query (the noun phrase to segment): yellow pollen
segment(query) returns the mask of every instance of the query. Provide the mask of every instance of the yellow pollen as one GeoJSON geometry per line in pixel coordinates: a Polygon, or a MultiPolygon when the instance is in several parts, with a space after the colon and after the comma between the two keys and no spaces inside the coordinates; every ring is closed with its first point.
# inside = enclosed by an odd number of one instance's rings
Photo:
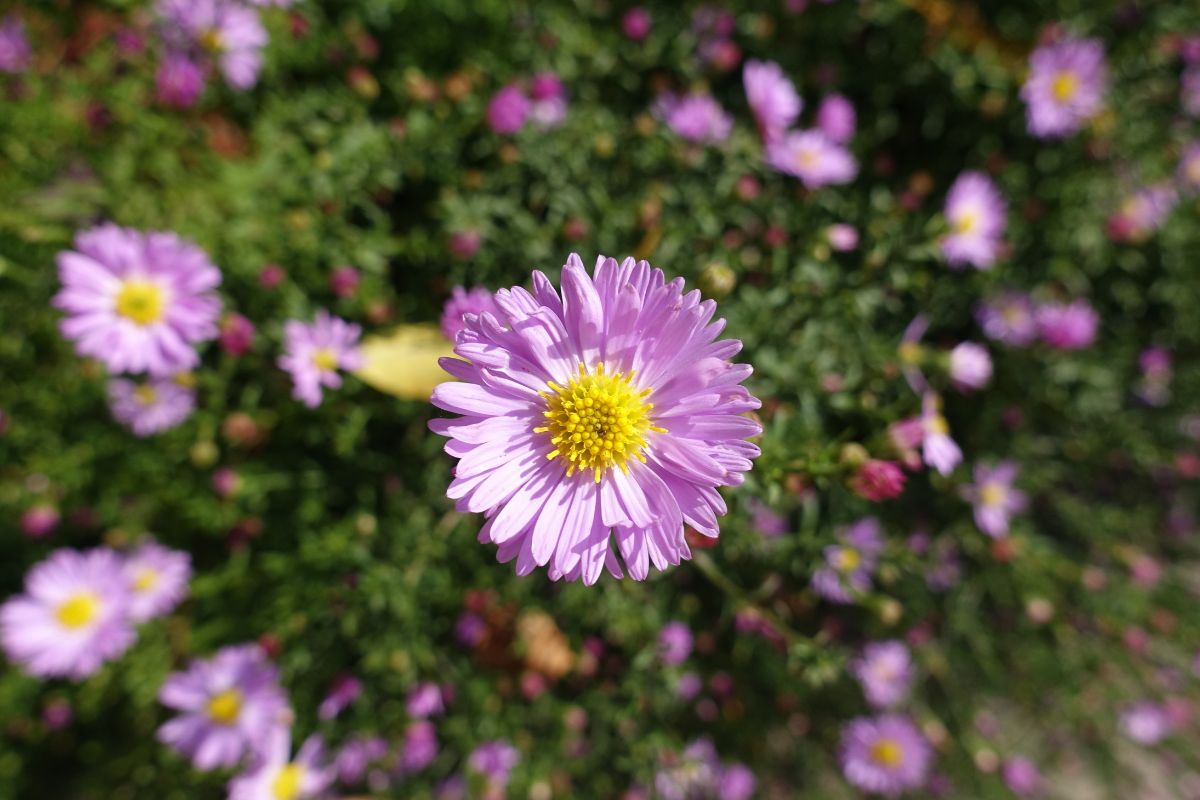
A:
{"type": "Polygon", "coordinates": [[[115,309],[118,314],[139,325],[147,326],[161,320],[164,315],[164,293],[160,287],[148,281],[134,279],[125,282],[116,297],[115,309]]]}
{"type": "Polygon", "coordinates": [[[900,360],[906,364],[913,365],[920,363],[923,353],[921,346],[915,342],[902,342],[898,349],[898,353],[900,360]]]}
{"type": "Polygon", "coordinates": [[[892,768],[899,766],[903,759],[903,750],[899,743],[889,738],[881,738],[870,747],[870,755],[873,761],[882,766],[892,768]]]}
{"type": "Polygon", "coordinates": [[[93,592],[83,591],[73,595],[64,602],[57,608],[56,617],[60,624],[69,629],[78,629],[87,625],[96,618],[100,610],[100,598],[93,592]]]}
{"type": "Polygon", "coordinates": [[[961,234],[969,234],[976,228],[979,222],[979,216],[977,212],[973,210],[968,210],[958,215],[958,218],[954,221],[953,226],[956,233],[961,234]]]}
{"type": "Polygon", "coordinates": [[[983,485],[980,491],[980,499],[983,505],[990,506],[996,506],[1001,505],[1005,502],[1006,491],[1004,486],[995,482],[988,482],[983,485]]]}
{"type": "Polygon", "coordinates": [[[939,415],[934,415],[928,420],[927,425],[929,432],[935,434],[944,435],[949,433],[949,427],[947,422],[943,416],[939,415]]]}
{"type": "Polygon", "coordinates": [[[224,42],[219,30],[212,28],[204,32],[199,38],[202,47],[212,53],[220,53],[224,48],[224,42]]]}
{"type": "Polygon", "coordinates": [[[143,592],[151,590],[158,582],[159,576],[155,570],[148,568],[141,568],[136,574],[133,583],[134,590],[138,592],[143,592]]]}
{"type": "Polygon", "coordinates": [[[812,168],[816,166],[819,160],[818,154],[812,150],[801,150],[796,156],[796,162],[799,168],[812,168]]]}
{"type": "Polygon", "coordinates": [[[1062,71],[1057,73],[1053,81],[1051,90],[1054,98],[1059,104],[1070,102],[1075,96],[1079,87],[1079,81],[1075,74],[1069,71],[1062,71]]]}
{"type": "Polygon", "coordinates": [[[272,783],[272,796],[277,800],[293,800],[299,796],[305,772],[304,768],[301,764],[291,763],[282,768],[272,783]]]}
{"type": "Polygon", "coordinates": [[[336,369],[338,364],[338,358],[336,353],[330,348],[320,348],[312,354],[312,363],[319,369],[326,371],[332,371],[336,369]]]}
{"type": "Polygon", "coordinates": [[[842,573],[849,573],[858,568],[861,563],[861,557],[857,550],[847,547],[840,550],[835,558],[835,568],[842,573]]]}
{"type": "Polygon", "coordinates": [[[578,376],[571,378],[566,388],[549,381],[553,393],[540,393],[547,400],[546,425],[534,428],[535,433],[548,433],[553,447],[546,458],[566,457],[568,477],[576,471],[592,471],[597,484],[606,469],[616,466],[626,473],[629,458],[647,461],[640,451],[647,446],[645,435],[649,430],[666,434],[666,429],[653,425],[650,416],[653,405],[645,401],[652,389],[637,391],[632,382],[634,372],[607,375],[601,362],[591,374],[581,362],[578,376]]]}
{"type": "Polygon", "coordinates": [[[144,384],[137,387],[134,391],[135,399],[144,406],[148,406],[154,403],[157,398],[157,394],[154,388],[148,384],[144,384]]]}
{"type": "Polygon", "coordinates": [[[229,689],[214,695],[207,704],[207,711],[210,718],[216,723],[227,726],[233,725],[237,720],[241,710],[242,702],[242,695],[237,689],[229,689]]]}

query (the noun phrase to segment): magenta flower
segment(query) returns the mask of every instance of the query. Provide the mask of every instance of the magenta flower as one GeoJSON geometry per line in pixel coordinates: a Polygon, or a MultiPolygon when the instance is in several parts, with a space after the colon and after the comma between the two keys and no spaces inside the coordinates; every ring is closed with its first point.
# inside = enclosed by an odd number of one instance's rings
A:
{"type": "Polygon", "coordinates": [[[675,134],[688,141],[700,143],[717,143],[727,139],[732,129],[732,118],[726,113],[715,99],[708,95],[687,95],[679,96],[672,93],[664,93],[654,105],[654,114],[662,119],[675,134]]]}
{"type": "Polygon", "coordinates": [[[818,130],[794,131],[780,139],[768,144],[766,154],[767,164],[775,170],[798,178],[811,190],[827,185],[847,183],[857,176],[858,164],[848,150],[818,130]]]}
{"type": "Polygon", "coordinates": [[[920,731],[908,717],[888,714],[872,718],[862,717],[851,720],[843,729],[840,753],[843,773],[850,784],[867,793],[893,797],[924,786],[933,760],[932,748],[920,731]]]}
{"type": "Polygon", "coordinates": [[[356,735],[345,742],[335,758],[335,769],[338,781],[344,785],[351,786],[359,784],[365,776],[368,766],[381,761],[387,756],[389,748],[387,742],[380,737],[356,735]]]}
{"type": "Polygon", "coordinates": [[[334,719],[346,708],[362,695],[362,682],[352,674],[340,674],[334,681],[332,686],[318,708],[318,717],[326,721],[334,719]]]}
{"type": "Polygon", "coordinates": [[[832,94],[825,97],[818,107],[816,114],[816,127],[833,142],[843,144],[850,141],[856,130],[857,119],[854,106],[847,98],[839,94],[832,94]]]}
{"type": "Polygon", "coordinates": [[[833,250],[839,252],[848,252],[857,249],[859,245],[859,231],[851,225],[843,223],[836,223],[826,228],[826,239],[833,250]]]}
{"type": "Polygon", "coordinates": [[[1027,128],[1032,135],[1041,138],[1060,138],[1074,133],[1100,112],[1107,88],[1107,69],[1103,45],[1097,39],[1069,40],[1040,47],[1031,54],[1029,75],[1021,93],[1027,105],[1027,128]]]}
{"type": "Polygon", "coordinates": [[[355,294],[361,282],[361,273],[355,267],[344,265],[335,268],[330,274],[329,279],[330,290],[339,298],[349,298],[355,294]]]}
{"type": "Polygon", "coordinates": [[[1033,797],[1039,792],[1042,782],[1041,776],[1035,764],[1028,758],[1018,755],[1014,755],[1004,760],[1001,766],[1001,776],[1007,788],[1019,797],[1026,798],[1033,797]]]}
{"type": "Polygon", "coordinates": [[[9,14],[0,23],[0,73],[22,73],[28,69],[32,60],[32,49],[28,41],[23,20],[14,14],[9,14]]]}
{"type": "Polygon", "coordinates": [[[431,420],[430,429],[451,439],[444,449],[459,460],[448,494],[460,509],[488,516],[478,539],[499,545],[499,561],[515,560],[519,576],[548,564],[550,577],[594,583],[604,568],[619,578],[623,573],[617,552],[634,579],[644,580],[652,563],[659,571],[690,557],[683,524],[713,539],[719,534],[717,518],[727,510],[715,487],[739,485],[760,449],[744,439],[762,433],[758,422],[741,415],[761,405],[740,384],[752,367],[728,362],[741,346],[736,340],[717,340],[725,322],[712,320],[716,303],[701,300],[698,290],[684,295],[682,279],[669,282],[647,262],[599,257],[592,278],[574,253],[563,268],[561,296],[542,272],[533,273],[533,293],[518,287],[495,294],[500,314],[467,315],[454,352],[465,360],[446,358],[440,363],[461,382],[442,383],[433,391],[432,404],[463,417],[431,420]]]}
{"type": "Polygon", "coordinates": [[[722,768],[718,782],[716,796],[724,800],[751,800],[757,787],[757,781],[755,775],[745,764],[735,763],[722,768]]]}
{"type": "Polygon", "coordinates": [[[451,298],[446,301],[440,323],[443,334],[452,342],[456,341],[458,331],[462,330],[464,315],[470,314],[475,315],[488,312],[495,316],[500,313],[493,298],[493,293],[485,287],[477,286],[467,290],[457,285],[452,291],[451,298]]]}
{"type": "Polygon", "coordinates": [[[956,387],[962,391],[967,392],[984,388],[991,380],[993,369],[992,361],[985,347],[973,342],[962,342],[951,350],[949,356],[949,376],[956,387]]]}
{"type": "Polygon", "coordinates": [[[219,343],[223,351],[233,357],[240,357],[248,353],[253,346],[256,333],[255,325],[246,317],[235,312],[225,314],[220,324],[219,343]]]}
{"type": "Polygon", "coordinates": [[[766,143],[780,138],[798,118],[803,107],[803,102],[791,82],[777,63],[749,59],[743,68],[743,82],[748,103],[755,118],[761,138],[766,143]]]}
{"type": "Polygon", "coordinates": [[[37,539],[45,537],[53,533],[61,522],[61,516],[59,512],[54,506],[46,504],[37,504],[28,508],[22,515],[20,521],[20,526],[23,534],[30,538],[37,539]]]}
{"type": "Polygon", "coordinates": [[[637,6],[626,11],[622,18],[622,31],[627,38],[634,41],[644,40],[649,34],[652,28],[652,19],[650,13],[643,7],[637,6]]]}
{"type": "MultiPolygon", "coordinates": [[[[158,731],[158,739],[190,759],[199,770],[233,767],[248,753],[258,754],[286,725],[286,719],[290,714],[285,695],[279,686],[277,669],[267,661],[265,654],[256,644],[222,648],[211,660],[194,660],[186,671],[169,674],[157,695],[162,704],[181,713],[161,726],[158,731]]],[[[270,759],[271,752],[262,753],[270,759]]]]}
{"type": "Polygon", "coordinates": [[[675,666],[685,662],[692,652],[693,644],[693,637],[691,631],[685,623],[678,621],[673,621],[663,626],[659,633],[658,640],[659,655],[664,663],[670,666],[675,666]]]}
{"type": "Polygon", "coordinates": [[[445,709],[441,689],[435,682],[421,682],[410,688],[406,700],[406,709],[409,716],[415,719],[421,719],[441,715],[445,709]]]}
{"type": "Polygon", "coordinates": [[[1067,304],[1049,303],[1038,306],[1035,313],[1039,335],[1043,342],[1056,349],[1065,350],[1075,350],[1085,348],[1092,344],[1097,334],[1099,325],[1099,317],[1086,299],[1079,299],[1067,304]]]}
{"type": "Polygon", "coordinates": [[[502,788],[507,785],[511,771],[520,760],[520,752],[514,747],[504,740],[496,740],[483,743],[477,746],[468,757],[468,767],[474,772],[484,776],[494,786],[502,788]]]}
{"type": "Polygon", "coordinates": [[[1125,735],[1137,743],[1145,745],[1156,745],[1171,733],[1171,723],[1165,708],[1160,704],[1145,699],[1123,709],[1119,715],[1120,726],[1125,735]]]}
{"type": "Polygon", "coordinates": [[[815,571],[811,580],[814,591],[823,598],[835,603],[846,604],[854,602],[857,596],[869,592],[872,586],[871,577],[884,548],[884,544],[878,520],[868,516],[843,529],[839,529],[836,534],[839,544],[826,547],[824,551],[825,565],[815,571]]]}
{"type": "Polygon", "coordinates": [[[1120,207],[1108,221],[1108,229],[1111,237],[1117,241],[1143,241],[1152,233],[1162,227],[1178,202],[1178,193],[1175,187],[1169,183],[1162,183],[1139,189],[1123,201],[1120,207]]]}
{"type": "Polygon", "coordinates": [[[174,378],[151,379],[140,383],[125,379],[115,378],[108,381],[107,390],[111,413],[116,420],[130,429],[136,436],[147,437],[177,427],[192,414],[196,406],[196,394],[194,388],[184,385],[174,378]]]}
{"type": "Polygon", "coordinates": [[[190,555],[185,552],[172,550],[153,542],[146,542],[127,557],[124,564],[125,577],[130,589],[129,617],[136,622],[141,622],[170,613],[185,597],[192,572],[190,555]]]}
{"type": "Polygon", "coordinates": [[[158,0],[156,12],[162,23],[164,39],[171,50],[184,54],[202,64],[212,64],[220,68],[229,86],[244,91],[254,86],[262,66],[262,51],[269,37],[259,18],[258,12],[237,0],[158,0]]]}
{"type": "Polygon", "coordinates": [[[1011,461],[1003,461],[993,466],[977,464],[974,471],[975,483],[961,490],[963,498],[974,504],[975,522],[982,532],[994,538],[1007,536],[1012,515],[1022,512],[1028,503],[1025,494],[1013,486],[1018,472],[1017,466],[1011,461]]]}
{"type": "Polygon", "coordinates": [[[851,663],[850,671],[862,687],[867,702],[874,708],[892,708],[901,704],[908,698],[913,680],[913,665],[909,650],[903,642],[896,640],[868,643],[864,648],[860,657],[851,663]]]}
{"type": "Polygon", "coordinates": [[[944,213],[951,230],[941,241],[941,250],[949,265],[954,266],[970,264],[980,269],[986,269],[993,265],[999,253],[1006,224],[1006,204],[992,180],[980,172],[968,171],[958,177],[948,193],[944,213]]]}
{"type": "Polygon", "coordinates": [[[337,389],[343,384],[339,370],[357,370],[363,363],[358,346],[362,328],[319,310],[312,325],[293,320],[284,323],[285,353],[277,362],[280,368],[290,373],[293,380],[293,396],[312,409],[319,406],[323,397],[323,388],[337,389]]]}
{"type": "Polygon", "coordinates": [[[948,424],[940,410],[941,404],[940,398],[932,393],[926,393],[923,398],[922,424],[923,428],[922,456],[925,463],[938,471],[941,475],[949,475],[962,460],[962,452],[956,442],[950,437],[948,424]]]}
{"type": "Polygon", "coordinates": [[[897,497],[902,493],[906,480],[905,474],[895,462],[873,459],[868,459],[860,467],[851,481],[851,489],[858,495],[871,502],[883,502],[897,497]]]}
{"type": "Polygon", "coordinates": [[[178,108],[190,108],[195,104],[203,90],[205,78],[203,67],[187,56],[180,53],[167,53],[159,65],[156,75],[156,98],[160,104],[178,108]]]}
{"type": "Polygon", "coordinates": [[[521,130],[529,116],[531,109],[529,100],[519,87],[515,85],[508,85],[497,92],[489,102],[486,113],[488,123],[494,132],[501,134],[515,134],[521,130]]]}
{"type": "Polygon", "coordinates": [[[229,783],[229,800],[307,800],[322,797],[336,778],[336,770],[327,762],[320,736],[312,736],[305,741],[294,759],[290,758],[291,736],[286,728],[281,727],[272,732],[260,759],[229,783]]]}
{"type": "Polygon", "coordinates": [[[121,557],[109,549],[98,548],[88,551],[58,550],[29,570],[25,577],[25,592],[8,600],[0,608],[0,641],[8,659],[36,677],[62,677],[78,681],[96,672],[102,664],[123,654],[137,638],[128,618],[129,593],[123,574],[121,557]]]}
{"type": "Polygon", "coordinates": [[[1038,332],[1033,302],[1027,294],[1011,291],[1004,291],[991,297],[977,309],[977,319],[985,334],[991,339],[1013,346],[1027,346],[1037,338],[1038,332]]]}
{"type": "Polygon", "coordinates": [[[398,764],[399,772],[403,775],[410,775],[419,772],[427,767],[436,759],[439,748],[434,724],[426,720],[420,720],[411,724],[407,730],[402,746],[398,764]]]}
{"type": "Polygon", "coordinates": [[[536,127],[544,130],[556,127],[565,121],[568,107],[566,87],[555,73],[546,72],[534,76],[530,83],[530,118],[536,127]]]}
{"type": "Polygon", "coordinates": [[[107,224],[76,235],[75,250],[59,253],[57,260],[62,290],[54,297],[54,305],[69,315],[59,325],[64,336],[74,342],[78,355],[99,359],[114,373],[148,372],[157,377],[193,368],[200,362],[193,345],[216,338],[220,301],[212,291],[221,283],[221,274],[200,248],[170,232],[145,233],[107,224]]]}

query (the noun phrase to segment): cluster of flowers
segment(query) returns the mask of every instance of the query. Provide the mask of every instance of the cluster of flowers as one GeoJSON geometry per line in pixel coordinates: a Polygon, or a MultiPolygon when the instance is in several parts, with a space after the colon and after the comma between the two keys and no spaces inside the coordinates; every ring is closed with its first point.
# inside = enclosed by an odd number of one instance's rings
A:
{"type": "Polygon", "coordinates": [[[25,592],[6,601],[0,608],[0,641],[8,658],[35,676],[80,680],[96,672],[104,663],[120,657],[137,639],[135,625],[169,613],[185,597],[191,573],[191,556],[148,541],[126,555],[104,547],[85,551],[59,549],[29,570],[25,577],[25,592]]]}
{"type": "Polygon", "coordinates": [[[567,93],[565,86],[558,76],[551,72],[545,72],[532,76],[527,86],[520,82],[511,83],[500,90],[490,99],[486,114],[488,123],[494,132],[501,134],[514,134],[522,130],[529,121],[539,130],[546,130],[559,126],[565,121],[568,109],[567,93]]]}

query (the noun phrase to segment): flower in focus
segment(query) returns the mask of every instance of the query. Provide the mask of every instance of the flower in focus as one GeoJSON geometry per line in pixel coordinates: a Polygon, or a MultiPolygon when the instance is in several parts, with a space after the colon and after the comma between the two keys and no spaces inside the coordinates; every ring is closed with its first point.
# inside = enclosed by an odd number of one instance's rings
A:
{"type": "Polygon", "coordinates": [[[444,706],[441,688],[434,682],[422,682],[415,685],[409,690],[406,700],[406,709],[409,716],[416,719],[425,718],[443,714],[444,706]]]}
{"type": "Polygon", "coordinates": [[[1042,778],[1035,764],[1025,756],[1015,755],[1004,760],[1001,766],[1001,776],[1008,789],[1018,796],[1024,798],[1035,796],[1041,787],[1042,778]]]}
{"type": "Polygon", "coordinates": [[[535,75],[530,82],[530,108],[529,117],[538,128],[545,130],[558,126],[565,120],[568,108],[566,87],[556,74],[547,72],[535,75]]]}
{"type": "Polygon", "coordinates": [[[115,378],[108,381],[107,390],[110,408],[114,418],[140,437],[147,437],[177,427],[191,415],[196,405],[196,394],[195,389],[172,378],[151,379],[140,383],[125,379],[115,378]]]}
{"type": "Polygon", "coordinates": [[[909,695],[913,678],[913,667],[910,653],[903,641],[889,640],[866,644],[859,658],[851,663],[851,673],[861,685],[867,702],[874,708],[892,708],[904,702],[909,695]]]}
{"type": "Polygon", "coordinates": [[[68,314],[59,326],[64,336],[75,343],[77,354],[101,360],[112,373],[148,372],[157,377],[193,368],[200,362],[193,345],[217,337],[216,321],[221,305],[213,290],[221,283],[221,274],[200,248],[170,232],[143,233],[108,223],[76,235],[75,250],[58,253],[57,262],[62,288],[53,300],[54,305],[68,314]]]}
{"type": "Polygon", "coordinates": [[[878,521],[871,516],[858,521],[836,533],[839,544],[827,546],[824,550],[825,565],[817,569],[812,576],[812,588],[823,598],[835,603],[848,604],[871,589],[871,578],[879,556],[883,553],[884,543],[878,521]]]}
{"type": "Polygon", "coordinates": [[[985,334],[991,339],[1013,346],[1019,347],[1029,345],[1037,338],[1038,332],[1033,302],[1027,294],[1010,291],[1004,291],[991,297],[978,307],[977,319],[985,334]]]}
{"type": "Polygon", "coordinates": [[[156,98],[162,105],[180,108],[190,108],[195,104],[204,88],[205,75],[202,67],[186,55],[179,53],[168,53],[163,58],[156,73],[156,98]]]}
{"type": "Polygon", "coordinates": [[[851,481],[851,488],[855,493],[871,502],[882,502],[898,497],[902,492],[907,478],[899,466],[894,462],[876,459],[868,459],[861,465],[851,481]]]}
{"type": "Polygon", "coordinates": [[[356,700],[362,694],[362,683],[357,677],[351,674],[341,674],[335,678],[332,686],[318,708],[318,717],[323,720],[330,720],[336,718],[342,711],[356,700]]]}
{"type": "Polygon", "coordinates": [[[714,143],[723,141],[728,138],[732,128],[732,118],[726,113],[715,99],[709,95],[685,95],[681,96],[671,93],[664,93],[654,105],[654,114],[662,119],[675,134],[688,141],[700,143],[714,143]]]}
{"type": "Polygon", "coordinates": [[[973,342],[962,342],[952,349],[949,355],[949,375],[956,387],[963,391],[977,390],[987,386],[992,376],[993,368],[991,359],[985,347],[973,342]]]}
{"type": "Polygon", "coordinates": [[[1107,69],[1103,45],[1095,39],[1068,40],[1040,47],[1030,56],[1030,72],[1021,94],[1027,106],[1027,126],[1030,133],[1038,138],[1058,138],[1073,134],[1100,112],[1107,87],[1107,69]]]}
{"type": "Polygon", "coordinates": [[[1062,350],[1074,350],[1086,348],[1094,341],[1099,327],[1099,317],[1089,303],[1082,298],[1068,304],[1052,303],[1042,304],[1036,309],[1035,316],[1039,334],[1043,342],[1054,348],[1062,350]]]}
{"type": "Polygon", "coordinates": [[[171,50],[219,67],[229,86],[244,91],[254,86],[262,66],[262,51],[269,37],[259,18],[258,12],[235,0],[159,0],[155,11],[162,22],[164,39],[171,50]]]}
{"type": "Polygon", "coordinates": [[[920,731],[908,717],[888,714],[872,718],[862,717],[851,720],[843,729],[840,752],[843,773],[850,784],[867,793],[895,797],[906,791],[921,788],[926,782],[933,758],[932,748],[920,731]]]}
{"type": "Polygon", "coordinates": [[[521,130],[529,116],[531,109],[529,100],[519,87],[515,85],[508,85],[497,92],[489,102],[486,113],[488,123],[494,132],[501,134],[514,134],[521,130]]]}
{"type": "Polygon", "coordinates": [[[767,164],[779,172],[797,177],[811,190],[827,185],[847,183],[857,177],[858,167],[853,155],[840,144],[829,139],[827,135],[817,130],[793,131],[768,145],[766,155],[767,164]]]}
{"type": "Polygon", "coordinates": [[[687,625],[683,622],[675,621],[663,626],[659,633],[658,640],[658,648],[660,656],[665,664],[673,666],[683,663],[691,654],[693,646],[693,636],[687,625]]]}
{"type": "Polygon", "coordinates": [[[993,265],[999,253],[1006,224],[1006,204],[993,181],[981,172],[967,171],[958,177],[948,193],[944,213],[951,232],[943,237],[940,244],[943,255],[951,267],[970,264],[980,269],[987,269],[993,265]]]}
{"type": "Polygon", "coordinates": [[[455,342],[458,333],[463,327],[463,319],[466,314],[476,315],[486,312],[497,315],[499,310],[495,303],[492,292],[484,286],[477,286],[467,290],[457,285],[452,291],[452,295],[445,303],[440,323],[442,331],[448,340],[455,342]]]}
{"type": "Polygon", "coordinates": [[[363,362],[358,346],[362,328],[322,311],[317,312],[314,322],[309,325],[292,319],[285,324],[285,353],[278,361],[278,366],[291,374],[293,381],[293,396],[311,408],[319,407],[323,396],[323,388],[337,389],[343,384],[338,370],[352,371],[359,368],[363,362]]]}
{"type": "Polygon", "coordinates": [[[229,783],[229,800],[306,800],[322,796],[336,778],[336,770],[327,763],[321,738],[315,735],[305,741],[294,759],[290,758],[291,735],[285,727],[273,731],[259,759],[229,783]]]}
{"type": "Polygon", "coordinates": [[[157,735],[160,740],[186,757],[200,770],[233,767],[248,753],[256,753],[278,733],[289,715],[287,701],[279,685],[277,669],[270,663],[260,646],[250,644],[222,648],[209,660],[194,660],[186,671],[169,674],[159,691],[158,699],[164,705],[181,713],[161,726],[157,735]]]}
{"type": "Polygon", "coordinates": [[[186,594],[192,572],[190,555],[185,552],[172,550],[153,542],[147,542],[127,556],[124,565],[125,578],[130,589],[129,617],[136,622],[141,622],[170,613],[181,601],[186,594]]]}
{"type": "Polygon", "coordinates": [[[922,457],[925,463],[938,471],[941,475],[949,475],[962,460],[962,451],[949,434],[949,426],[945,418],[941,413],[941,400],[936,394],[929,392],[923,396],[922,423],[923,430],[922,457]]]}
{"type": "Polygon", "coordinates": [[[843,144],[849,141],[855,133],[857,120],[854,106],[847,98],[839,94],[831,94],[822,99],[816,113],[816,127],[834,142],[843,144]]]}
{"type": "Polygon", "coordinates": [[[1007,536],[1012,515],[1022,512],[1028,503],[1025,494],[1013,486],[1018,472],[1017,466],[1012,461],[1003,461],[993,466],[977,464],[974,471],[975,484],[962,489],[963,498],[974,504],[975,521],[981,531],[994,538],[1007,536]]]}
{"type": "Polygon", "coordinates": [[[743,68],[743,82],[748,103],[755,118],[761,138],[766,143],[781,137],[800,115],[804,103],[778,63],[749,59],[743,68]]]}
{"type": "Polygon", "coordinates": [[[1159,743],[1171,732],[1171,723],[1165,708],[1160,704],[1148,700],[1138,702],[1122,709],[1119,715],[1120,726],[1125,735],[1139,744],[1152,745],[1159,743]]]}
{"type": "Polygon", "coordinates": [[[97,671],[102,664],[121,655],[137,639],[128,619],[129,592],[123,576],[121,557],[109,549],[98,548],[88,551],[58,550],[29,570],[24,581],[25,593],[12,598],[0,606],[0,641],[9,660],[22,666],[29,674],[40,677],[63,677],[78,681],[97,671]]]}
{"type": "Polygon", "coordinates": [[[617,552],[634,579],[644,580],[651,564],[660,571],[691,557],[683,532],[684,523],[711,539],[719,535],[717,518],[727,510],[716,486],[738,486],[760,450],[745,439],[762,433],[759,423],[742,415],[760,405],[741,384],[752,368],[727,361],[741,348],[737,340],[717,340],[725,322],[712,322],[716,303],[701,300],[698,290],[684,295],[682,279],[669,282],[647,263],[599,257],[593,278],[574,253],[563,268],[561,296],[542,272],[534,272],[532,294],[519,286],[494,295],[500,313],[466,317],[452,357],[440,362],[459,381],[439,384],[431,398],[434,405],[463,417],[431,420],[430,429],[451,439],[444,448],[460,460],[447,493],[460,509],[488,516],[478,539],[499,545],[499,561],[515,560],[519,576],[548,564],[550,577],[595,583],[604,568],[617,577],[624,575],[617,552]]]}
{"type": "Polygon", "coordinates": [[[21,18],[14,14],[9,14],[0,23],[0,73],[20,73],[25,71],[29,68],[32,58],[32,49],[27,38],[24,24],[21,18]]]}
{"type": "Polygon", "coordinates": [[[493,786],[502,787],[507,785],[511,771],[520,760],[520,752],[514,747],[504,740],[494,740],[479,744],[468,757],[468,766],[472,771],[485,777],[493,786]]]}

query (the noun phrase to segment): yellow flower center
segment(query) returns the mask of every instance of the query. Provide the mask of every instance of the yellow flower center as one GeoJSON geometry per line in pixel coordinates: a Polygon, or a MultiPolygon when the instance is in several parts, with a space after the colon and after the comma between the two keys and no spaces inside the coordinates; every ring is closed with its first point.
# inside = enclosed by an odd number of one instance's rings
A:
{"type": "Polygon", "coordinates": [[[850,573],[859,567],[861,563],[861,556],[857,550],[847,547],[843,547],[837,554],[834,560],[834,565],[837,570],[842,573],[850,573]]]}
{"type": "Polygon", "coordinates": [[[224,48],[224,42],[221,33],[217,28],[212,28],[205,31],[199,38],[200,43],[203,48],[212,53],[220,53],[224,48]]]}
{"type": "Polygon", "coordinates": [[[547,400],[546,425],[533,429],[538,433],[549,433],[554,448],[547,455],[548,460],[563,456],[568,460],[567,475],[573,475],[576,470],[593,472],[598,484],[605,469],[616,466],[626,473],[628,459],[646,460],[640,451],[646,446],[646,431],[667,432],[664,428],[653,426],[649,416],[653,406],[644,399],[652,390],[637,391],[632,382],[634,372],[605,375],[604,364],[599,364],[594,373],[589,373],[581,362],[578,377],[572,377],[565,388],[553,382],[547,383],[554,393],[540,393],[547,400]]]}
{"type": "Polygon", "coordinates": [[[135,279],[124,282],[116,297],[115,309],[118,314],[140,325],[146,326],[157,322],[163,318],[164,306],[164,293],[160,287],[149,281],[135,279]]]}
{"type": "Polygon", "coordinates": [[[211,719],[216,723],[227,726],[234,724],[237,720],[241,710],[243,698],[241,692],[235,689],[229,689],[214,695],[207,704],[207,712],[211,719]]]}
{"type": "Polygon", "coordinates": [[[945,435],[949,433],[949,426],[944,417],[939,414],[931,417],[927,423],[928,432],[937,435],[945,435]]]}
{"type": "Polygon", "coordinates": [[[148,406],[154,403],[157,398],[157,394],[155,390],[151,385],[144,384],[137,387],[134,391],[135,398],[142,406],[148,406]]]}
{"type": "Polygon", "coordinates": [[[955,232],[959,234],[969,234],[979,225],[979,214],[974,210],[967,210],[959,214],[953,225],[955,232]]]}
{"type": "Polygon", "coordinates": [[[1060,103],[1066,103],[1071,101],[1075,96],[1079,87],[1079,82],[1077,77],[1073,72],[1067,71],[1060,71],[1055,77],[1052,83],[1052,94],[1055,100],[1060,103]]]}
{"type": "Polygon", "coordinates": [[[983,505],[990,506],[996,506],[1001,505],[1005,502],[1006,491],[1004,486],[995,482],[988,482],[983,485],[980,491],[980,498],[983,505]]]}
{"type": "Polygon", "coordinates": [[[98,596],[94,592],[84,591],[73,595],[60,605],[56,612],[56,618],[61,625],[69,629],[78,629],[87,625],[95,619],[99,613],[101,604],[98,596]]]}
{"type": "Polygon", "coordinates": [[[870,755],[873,761],[882,766],[890,768],[894,768],[900,765],[903,759],[903,750],[898,742],[890,738],[881,738],[870,747],[870,755]]]}
{"type": "Polygon", "coordinates": [[[327,347],[319,349],[312,354],[312,363],[319,369],[323,371],[332,371],[336,369],[338,364],[338,359],[337,354],[330,348],[327,347]]]}
{"type": "Polygon", "coordinates": [[[158,582],[159,576],[155,570],[148,568],[143,568],[137,571],[133,584],[134,590],[138,592],[145,592],[151,590],[158,582]]]}
{"type": "Polygon", "coordinates": [[[915,342],[902,342],[898,349],[898,354],[901,361],[906,364],[913,365],[920,363],[923,356],[923,352],[921,346],[915,342]]]}
{"type": "Polygon", "coordinates": [[[815,167],[819,160],[818,154],[812,150],[801,150],[796,156],[796,163],[799,168],[808,169],[815,167]]]}
{"type": "Polygon", "coordinates": [[[306,772],[301,764],[291,763],[281,769],[272,784],[272,796],[277,800],[294,800],[298,797],[301,790],[301,785],[306,772]]]}

